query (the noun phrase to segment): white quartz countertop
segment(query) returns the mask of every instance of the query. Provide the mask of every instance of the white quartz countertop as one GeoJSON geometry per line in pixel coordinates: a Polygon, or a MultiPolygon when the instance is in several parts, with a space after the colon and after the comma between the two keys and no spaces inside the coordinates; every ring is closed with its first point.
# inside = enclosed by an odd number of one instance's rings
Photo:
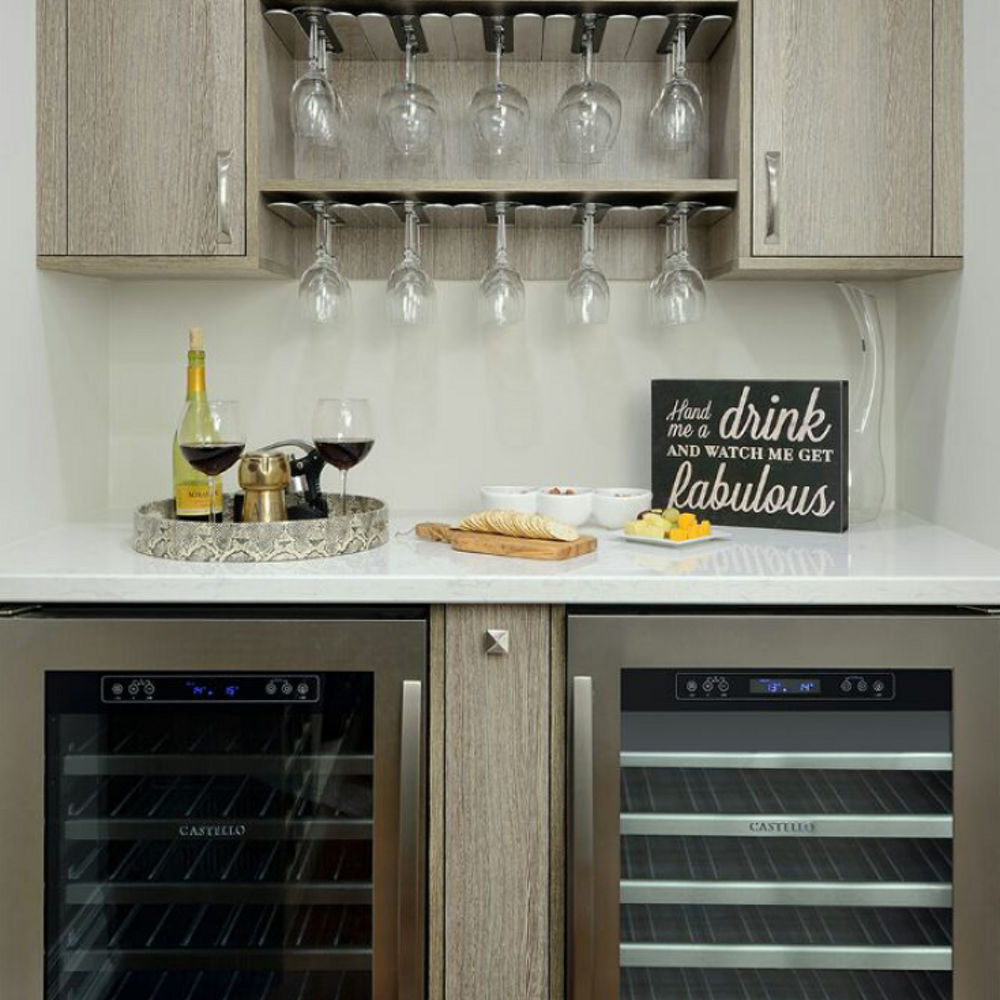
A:
{"type": "Polygon", "coordinates": [[[0,548],[0,602],[60,603],[396,603],[723,604],[802,605],[815,604],[1000,605],[1000,552],[907,515],[892,514],[842,535],[731,528],[733,539],[675,550],[628,543],[598,528],[598,552],[563,562],[543,562],[459,553],[444,544],[417,540],[409,530],[419,520],[457,521],[454,515],[401,515],[392,519],[389,544],[371,552],[330,559],[268,564],[212,564],[172,562],[139,555],[131,549],[130,517],[126,513],[97,522],[65,525],[0,548]]]}

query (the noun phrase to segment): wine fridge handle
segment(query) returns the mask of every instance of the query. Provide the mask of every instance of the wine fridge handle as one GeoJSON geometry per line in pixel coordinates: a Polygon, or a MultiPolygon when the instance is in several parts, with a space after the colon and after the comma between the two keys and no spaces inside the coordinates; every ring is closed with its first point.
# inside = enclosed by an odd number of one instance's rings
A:
{"type": "Polygon", "coordinates": [[[594,922],[595,891],[594,773],[593,680],[588,675],[573,678],[572,727],[572,760],[571,853],[571,907],[572,925],[571,948],[571,1000],[593,1000],[594,922]]]}
{"type": "Polygon", "coordinates": [[[764,242],[768,244],[777,244],[780,239],[780,210],[779,187],[781,164],[781,153],[777,151],[767,151],[765,155],[765,162],[767,189],[766,210],[766,232],[764,242]]]}
{"type": "Polygon", "coordinates": [[[403,681],[400,753],[399,843],[397,867],[397,994],[398,1000],[421,1000],[423,976],[421,952],[421,867],[420,863],[422,732],[422,683],[417,680],[403,681]]]}
{"type": "Polygon", "coordinates": [[[216,159],[216,186],[217,228],[216,241],[217,245],[228,245],[232,243],[231,202],[232,170],[234,159],[232,149],[217,152],[216,159]]]}

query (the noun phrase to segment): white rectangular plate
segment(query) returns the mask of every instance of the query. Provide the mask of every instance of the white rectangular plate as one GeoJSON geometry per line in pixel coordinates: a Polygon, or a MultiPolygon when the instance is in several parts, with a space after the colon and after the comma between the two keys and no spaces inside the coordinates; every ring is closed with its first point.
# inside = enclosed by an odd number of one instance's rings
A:
{"type": "Polygon", "coordinates": [[[732,539],[732,534],[727,531],[713,528],[712,535],[681,541],[672,541],[668,539],[662,539],[643,536],[625,534],[623,530],[618,536],[629,542],[647,544],[660,547],[675,548],[682,548],[717,541],[724,541],[732,539]]]}

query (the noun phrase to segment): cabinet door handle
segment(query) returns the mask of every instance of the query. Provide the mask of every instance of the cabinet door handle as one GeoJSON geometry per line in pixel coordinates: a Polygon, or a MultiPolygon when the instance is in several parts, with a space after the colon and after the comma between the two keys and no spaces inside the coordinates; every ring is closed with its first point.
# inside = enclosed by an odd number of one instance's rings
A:
{"type": "Polygon", "coordinates": [[[397,867],[397,1000],[419,1000],[423,978],[421,932],[420,862],[422,739],[422,683],[416,680],[403,681],[400,751],[399,836],[397,867]]]}
{"type": "Polygon", "coordinates": [[[587,675],[573,678],[572,731],[571,882],[571,912],[572,922],[570,975],[572,1000],[593,1000],[593,977],[595,881],[593,693],[593,679],[587,675]]]}
{"type": "Polygon", "coordinates": [[[220,245],[232,244],[231,204],[231,193],[233,157],[233,150],[225,150],[217,153],[216,161],[217,201],[217,230],[216,243],[220,245]]]}
{"type": "Polygon", "coordinates": [[[766,213],[766,232],[764,242],[768,244],[775,244],[779,243],[780,215],[779,186],[781,163],[781,153],[776,151],[767,151],[765,155],[765,161],[767,190],[766,213]]]}

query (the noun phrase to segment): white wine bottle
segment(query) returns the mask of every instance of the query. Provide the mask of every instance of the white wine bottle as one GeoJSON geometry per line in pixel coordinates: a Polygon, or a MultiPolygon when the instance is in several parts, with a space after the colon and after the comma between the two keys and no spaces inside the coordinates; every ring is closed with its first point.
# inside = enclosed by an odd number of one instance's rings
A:
{"type": "MultiPolygon", "coordinates": [[[[208,521],[211,515],[210,478],[192,467],[184,458],[179,445],[178,432],[173,439],[173,487],[176,515],[179,519],[203,521],[208,521]]],[[[186,402],[196,402],[187,412],[184,428],[185,432],[209,431],[211,423],[206,392],[204,338],[201,328],[190,328],[189,335],[186,402]]],[[[221,521],[222,499],[221,477],[216,477],[215,521],[221,521]]]]}

